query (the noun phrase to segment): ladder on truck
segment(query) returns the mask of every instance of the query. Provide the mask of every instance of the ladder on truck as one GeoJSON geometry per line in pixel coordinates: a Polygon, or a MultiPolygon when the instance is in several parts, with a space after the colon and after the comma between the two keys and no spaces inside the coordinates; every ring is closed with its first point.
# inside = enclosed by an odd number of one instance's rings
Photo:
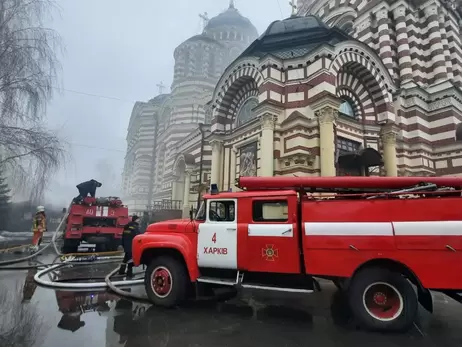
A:
{"type": "Polygon", "coordinates": [[[374,199],[394,197],[399,197],[403,195],[416,195],[426,197],[436,197],[450,194],[456,196],[461,196],[462,186],[462,177],[353,177],[349,176],[331,177],[288,177],[281,176],[277,177],[241,177],[237,179],[236,185],[241,189],[248,191],[279,190],[285,189],[298,191],[301,196],[307,193],[326,193],[337,194],[343,197],[348,196],[367,199],[374,199]]]}

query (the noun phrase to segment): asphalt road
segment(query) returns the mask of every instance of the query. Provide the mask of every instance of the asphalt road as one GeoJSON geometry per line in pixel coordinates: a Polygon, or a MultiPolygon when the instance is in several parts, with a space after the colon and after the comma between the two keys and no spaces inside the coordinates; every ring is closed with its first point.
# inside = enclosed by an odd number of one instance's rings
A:
{"type": "MultiPolygon", "coordinates": [[[[380,334],[361,331],[352,319],[344,299],[328,282],[324,283],[324,292],[311,295],[290,295],[265,292],[244,292],[237,298],[224,303],[210,302],[194,303],[180,309],[166,310],[153,307],[147,304],[128,301],[103,291],[82,292],[60,291],[38,287],[33,282],[34,271],[0,271],[0,291],[6,291],[13,296],[6,302],[1,302],[2,307],[10,304],[12,313],[27,309],[34,315],[34,329],[26,328],[27,334],[32,335],[38,346],[49,347],[57,346],[78,347],[89,345],[95,347],[104,346],[183,347],[251,346],[304,347],[311,345],[326,347],[341,346],[356,347],[363,344],[376,347],[413,346],[424,347],[428,346],[449,347],[462,345],[462,321],[460,313],[462,308],[458,303],[440,294],[435,294],[435,313],[431,315],[422,310],[419,321],[411,332],[404,334],[380,334]]],[[[77,277],[97,279],[104,276],[113,269],[116,264],[63,269],[51,277],[61,279],[77,277]]],[[[48,263],[53,261],[53,254],[39,256],[40,261],[48,263]]],[[[5,322],[6,315],[0,317],[0,335],[5,322]]],[[[142,292],[144,288],[140,287],[133,290],[142,292]]]]}

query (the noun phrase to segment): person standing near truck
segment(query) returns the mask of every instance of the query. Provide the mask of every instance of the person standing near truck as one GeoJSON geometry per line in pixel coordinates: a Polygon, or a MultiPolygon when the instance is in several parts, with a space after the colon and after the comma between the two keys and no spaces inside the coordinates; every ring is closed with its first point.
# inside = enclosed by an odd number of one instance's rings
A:
{"type": "Polygon", "coordinates": [[[33,239],[32,241],[33,249],[37,250],[40,245],[42,240],[43,234],[47,229],[46,222],[46,217],[45,210],[44,206],[38,206],[37,209],[36,213],[33,219],[32,232],[33,230],[33,239]]]}
{"type": "Polygon", "coordinates": [[[131,221],[124,228],[122,239],[122,244],[125,252],[123,260],[119,270],[119,275],[124,275],[127,269],[127,277],[133,277],[133,271],[132,248],[132,242],[135,237],[140,234],[139,223],[139,216],[134,215],[131,221]]]}

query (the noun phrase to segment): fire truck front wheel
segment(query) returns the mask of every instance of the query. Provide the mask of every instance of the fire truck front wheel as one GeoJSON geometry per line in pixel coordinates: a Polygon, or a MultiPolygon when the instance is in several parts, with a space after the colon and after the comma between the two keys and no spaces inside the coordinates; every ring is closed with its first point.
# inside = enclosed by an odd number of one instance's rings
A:
{"type": "Polygon", "coordinates": [[[357,273],[352,280],[349,290],[349,299],[351,308],[355,317],[360,325],[367,330],[404,332],[411,328],[417,315],[418,309],[418,303],[416,294],[413,287],[409,281],[399,273],[391,271],[387,269],[374,267],[364,269],[357,273]]]}
{"type": "Polygon", "coordinates": [[[175,258],[168,256],[161,256],[154,258],[148,267],[145,274],[145,288],[150,301],[159,306],[168,307],[173,307],[182,303],[187,298],[188,280],[189,276],[183,264],[175,258]]]}

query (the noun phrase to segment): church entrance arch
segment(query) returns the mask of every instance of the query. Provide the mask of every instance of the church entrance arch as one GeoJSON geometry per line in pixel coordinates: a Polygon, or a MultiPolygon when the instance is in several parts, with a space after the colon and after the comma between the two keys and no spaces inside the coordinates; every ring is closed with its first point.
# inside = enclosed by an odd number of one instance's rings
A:
{"type": "Polygon", "coordinates": [[[195,165],[195,159],[193,155],[187,154],[180,154],[175,161],[173,167],[172,199],[174,203],[179,205],[179,209],[183,209],[183,218],[186,218],[189,214],[190,205],[195,203],[191,199],[190,193],[191,187],[191,180],[193,173],[195,165]]]}
{"type": "Polygon", "coordinates": [[[368,47],[355,42],[346,42],[337,47],[338,52],[328,69],[336,76],[337,95],[348,94],[357,100],[357,107],[356,111],[363,111],[362,120],[370,124],[385,121],[395,122],[394,108],[392,97],[392,93],[396,88],[392,79],[382,62],[368,47]]]}
{"type": "Polygon", "coordinates": [[[231,131],[236,125],[236,118],[237,114],[243,105],[250,99],[257,96],[259,88],[262,84],[264,79],[260,71],[255,66],[256,62],[246,61],[238,61],[227,69],[228,73],[223,76],[218,85],[215,92],[213,105],[214,109],[214,119],[212,123],[212,132],[217,131],[231,131]]]}

